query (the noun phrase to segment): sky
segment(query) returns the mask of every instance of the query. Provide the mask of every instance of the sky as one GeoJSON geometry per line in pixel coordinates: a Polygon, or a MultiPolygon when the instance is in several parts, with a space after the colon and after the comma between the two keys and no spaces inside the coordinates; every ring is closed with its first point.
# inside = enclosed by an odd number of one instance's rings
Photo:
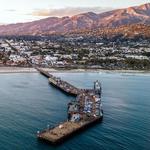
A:
{"type": "Polygon", "coordinates": [[[5,24],[22,22],[26,22],[40,19],[53,16],[61,17],[64,16],[70,16],[81,13],[92,11],[98,13],[111,10],[113,9],[124,8],[132,6],[141,5],[141,4],[150,3],[150,0],[0,0],[0,24],[5,24]]]}

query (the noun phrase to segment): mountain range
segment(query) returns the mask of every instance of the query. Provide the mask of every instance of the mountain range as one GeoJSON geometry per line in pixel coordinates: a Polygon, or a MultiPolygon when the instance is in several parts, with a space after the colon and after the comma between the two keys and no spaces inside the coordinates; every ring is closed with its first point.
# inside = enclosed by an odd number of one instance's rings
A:
{"type": "Polygon", "coordinates": [[[80,14],[70,17],[66,16],[61,18],[55,17],[51,17],[44,19],[43,19],[36,21],[24,23],[11,24],[5,25],[0,25],[0,35],[46,35],[71,32],[72,31],[88,29],[89,30],[97,29],[110,28],[114,28],[126,25],[137,24],[139,24],[150,25],[150,3],[149,3],[138,6],[123,9],[119,9],[106,12],[98,14],[91,12],[80,14]]]}

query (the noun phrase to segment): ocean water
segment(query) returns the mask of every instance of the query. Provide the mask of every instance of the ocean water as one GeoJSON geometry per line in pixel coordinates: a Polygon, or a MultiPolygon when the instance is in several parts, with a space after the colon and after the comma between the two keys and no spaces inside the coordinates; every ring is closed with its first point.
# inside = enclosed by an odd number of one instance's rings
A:
{"type": "Polygon", "coordinates": [[[104,117],[102,122],[90,128],[78,135],[71,138],[62,145],[55,147],[37,140],[36,135],[37,130],[41,130],[47,126],[47,124],[52,125],[58,124],[60,122],[65,120],[67,115],[67,104],[73,97],[66,95],[48,84],[48,79],[38,73],[6,74],[0,74],[0,150],[84,150],[134,150],[150,150],[150,74],[105,73],[56,73],[55,75],[59,76],[77,86],[89,88],[93,86],[93,81],[97,80],[97,79],[101,81],[103,90],[102,97],[104,117]]]}

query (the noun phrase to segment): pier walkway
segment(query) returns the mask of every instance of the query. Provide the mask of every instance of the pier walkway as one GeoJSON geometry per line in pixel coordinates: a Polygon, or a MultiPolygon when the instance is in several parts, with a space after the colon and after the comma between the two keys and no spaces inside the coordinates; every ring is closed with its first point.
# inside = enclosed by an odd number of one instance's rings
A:
{"type": "Polygon", "coordinates": [[[48,72],[43,70],[44,69],[38,69],[40,68],[36,69],[42,74],[48,78],[49,78],[49,83],[62,91],[66,93],[71,95],[76,96],[79,94],[80,90],[81,89],[79,89],[67,82],[62,80],[59,78],[54,76],[48,72]]]}
{"type": "Polygon", "coordinates": [[[92,89],[80,89],[74,86],[67,82],[62,80],[59,78],[54,76],[48,72],[43,70],[44,69],[37,68],[38,71],[49,79],[49,83],[67,94],[68,94],[76,96],[75,100],[68,103],[68,117],[64,123],[61,123],[57,126],[52,128],[48,128],[42,131],[38,131],[37,134],[38,139],[43,140],[44,140],[51,143],[52,144],[56,144],[61,142],[65,139],[69,137],[78,131],[82,130],[96,122],[102,120],[103,116],[103,113],[101,101],[101,86],[99,82],[98,81],[94,82],[94,88],[92,89]]]}

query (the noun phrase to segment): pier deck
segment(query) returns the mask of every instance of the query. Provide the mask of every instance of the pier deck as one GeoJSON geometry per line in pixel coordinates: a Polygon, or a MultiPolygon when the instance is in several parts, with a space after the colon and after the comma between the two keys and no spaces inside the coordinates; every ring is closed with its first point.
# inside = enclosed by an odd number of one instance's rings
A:
{"type": "Polygon", "coordinates": [[[68,118],[66,122],[62,123],[57,126],[52,128],[48,128],[40,132],[38,130],[37,135],[38,139],[47,141],[48,142],[52,144],[56,144],[61,142],[67,138],[81,130],[82,130],[91,125],[99,121],[103,118],[103,114],[101,100],[101,87],[98,81],[94,82],[94,89],[81,89],[77,88],[69,83],[60,79],[61,78],[56,77],[49,73],[43,70],[38,68],[37,70],[42,74],[48,78],[49,78],[49,83],[64,92],[68,94],[76,96],[76,100],[69,103],[68,104],[68,118]]]}
{"type": "Polygon", "coordinates": [[[81,90],[77,88],[71,84],[67,82],[62,80],[59,78],[54,76],[46,71],[45,71],[42,69],[38,69],[40,68],[36,69],[42,74],[48,78],[49,78],[49,83],[62,91],[70,95],[77,96],[80,92],[81,90]]]}
{"type": "Polygon", "coordinates": [[[48,129],[42,132],[37,135],[39,139],[45,140],[46,141],[52,144],[57,144],[64,141],[66,139],[70,137],[70,136],[78,131],[83,130],[90,125],[91,125],[96,122],[101,120],[101,118],[99,117],[95,118],[92,118],[86,121],[84,120],[79,122],[75,122],[67,121],[52,129],[48,129]]]}

